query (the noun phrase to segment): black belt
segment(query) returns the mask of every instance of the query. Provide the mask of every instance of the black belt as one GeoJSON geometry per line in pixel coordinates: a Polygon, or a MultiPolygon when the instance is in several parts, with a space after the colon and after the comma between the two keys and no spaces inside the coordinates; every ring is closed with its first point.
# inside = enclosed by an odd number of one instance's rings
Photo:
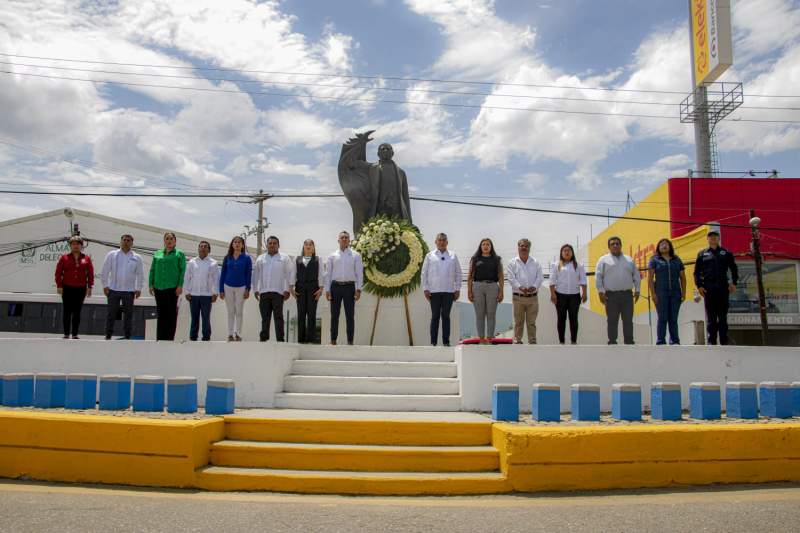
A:
{"type": "Polygon", "coordinates": [[[348,286],[355,285],[355,281],[332,281],[332,285],[343,286],[348,286]]]}
{"type": "Polygon", "coordinates": [[[523,297],[521,298],[529,297],[533,297],[537,295],[538,294],[529,294],[513,293],[514,296],[523,297]]]}

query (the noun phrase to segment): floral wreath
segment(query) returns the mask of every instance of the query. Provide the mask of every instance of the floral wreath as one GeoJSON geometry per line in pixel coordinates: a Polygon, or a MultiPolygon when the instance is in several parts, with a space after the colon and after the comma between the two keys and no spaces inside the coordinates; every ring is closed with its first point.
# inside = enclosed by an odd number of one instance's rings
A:
{"type": "Polygon", "coordinates": [[[406,220],[380,215],[367,220],[352,247],[361,254],[365,269],[366,279],[363,290],[382,297],[398,297],[411,292],[421,284],[421,266],[428,249],[418,228],[406,220]]]}

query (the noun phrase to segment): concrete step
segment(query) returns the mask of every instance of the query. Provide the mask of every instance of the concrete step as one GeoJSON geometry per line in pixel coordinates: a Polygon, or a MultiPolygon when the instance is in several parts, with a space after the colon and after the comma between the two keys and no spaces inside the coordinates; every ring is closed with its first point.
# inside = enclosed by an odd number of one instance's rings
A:
{"type": "Polygon", "coordinates": [[[379,394],[335,394],[313,393],[276,393],[275,398],[275,404],[276,408],[299,409],[364,410],[377,411],[456,411],[460,409],[461,399],[460,395],[401,395],[379,394]]]}
{"type": "Polygon", "coordinates": [[[325,393],[348,394],[419,394],[428,395],[459,394],[459,380],[455,378],[423,378],[389,377],[328,376],[289,375],[284,380],[284,391],[292,393],[325,393]]]}
{"type": "Polygon", "coordinates": [[[302,493],[331,494],[431,495],[483,494],[509,492],[512,488],[501,472],[452,472],[442,473],[420,472],[374,472],[293,470],[207,466],[196,471],[196,483],[199,488],[216,491],[258,491],[256,490],[302,493]]]}
{"type": "Polygon", "coordinates": [[[299,418],[290,415],[299,411],[288,411],[282,416],[280,410],[274,410],[269,418],[262,418],[239,415],[225,416],[225,436],[229,440],[298,443],[415,446],[484,446],[490,444],[492,423],[488,418],[472,421],[447,421],[448,413],[439,413],[435,420],[371,418],[357,418],[357,414],[351,411],[328,418],[320,414],[317,419],[312,415],[299,418]]]}
{"type": "Polygon", "coordinates": [[[455,362],[455,350],[451,347],[418,347],[384,346],[379,347],[363,346],[340,346],[300,345],[300,360],[360,361],[390,361],[413,362],[455,362]]]}
{"type": "Polygon", "coordinates": [[[436,362],[401,362],[379,361],[340,361],[318,360],[295,360],[292,365],[291,374],[309,376],[347,376],[370,377],[428,377],[451,378],[457,377],[457,367],[456,363],[436,362]]]}
{"type": "Polygon", "coordinates": [[[211,450],[211,464],[219,466],[304,470],[367,471],[402,472],[468,472],[497,471],[499,467],[499,453],[493,446],[389,446],[260,442],[226,440],[212,444],[211,450]]]}

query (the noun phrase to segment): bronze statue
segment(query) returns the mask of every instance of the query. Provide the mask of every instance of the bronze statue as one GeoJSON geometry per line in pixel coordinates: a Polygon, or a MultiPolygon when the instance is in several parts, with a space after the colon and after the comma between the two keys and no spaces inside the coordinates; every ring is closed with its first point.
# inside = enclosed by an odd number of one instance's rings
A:
{"type": "Polygon", "coordinates": [[[373,163],[366,162],[366,144],[373,139],[369,137],[375,130],[357,134],[343,144],[338,169],[340,185],[353,211],[353,229],[355,234],[359,233],[362,226],[369,218],[378,215],[386,215],[411,221],[410,203],[406,173],[391,160],[394,154],[392,147],[387,143],[381,144],[378,149],[379,162],[373,163]]]}

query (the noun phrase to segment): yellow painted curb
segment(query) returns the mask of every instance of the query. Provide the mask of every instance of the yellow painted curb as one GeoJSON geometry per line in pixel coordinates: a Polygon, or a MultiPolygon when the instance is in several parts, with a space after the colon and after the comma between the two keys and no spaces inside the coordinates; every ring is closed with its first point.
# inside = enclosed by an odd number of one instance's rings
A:
{"type": "Polygon", "coordinates": [[[215,466],[198,471],[198,488],[217,491],[269,491],[320,494],[401,495],[459,495],[505,493],[512,489],[500,472],[485,473],[424,473],[310,472],[281,470],[235,469],[218,470],[215,466]]]}
{"type": "Polygon", "coordinates": [[[555,426],[540,427],[498,423],[493,425],[493,442],[500,452],[502,470],[515,491],[613,489],[720,483],[748,483],[782,481],[800,481],[800,424],[789,423],[761,424],[719,424],[561,427],[555,426]]]}
{"type": "Polygon", "coordinates": [[[453,422],[386,420],[281,419],[275,418],[254,418],[230,415],[225,417],[227,438],[234,440],[330,444],[397,445],[434,445],[457,446],[488,445],[491,441],[491,422],[453,422]]]}
{"type": "Polygon", "coordinates": [[[284,443],[266,443],[239,441],[222,441],[211,446],[211,464],[219,466],[250,467],[280,469],[335,471],[414,472],[483,472],[499,470],[499,455],[496,449],[490,446],[415,446],[327,445],[284,443]]]}
{"type": "Polygon", "coordinates": [[[224,423],[222,419],[196,420],[165,420],[95,415],[54,414],[38,412],[0,411],[0,477],[18,478],[23,477],[54,481],[114,483],[147,486],[176,487],[193,487],[195,469],[208,463],[210,443],[224,438],[224,423]]]}

